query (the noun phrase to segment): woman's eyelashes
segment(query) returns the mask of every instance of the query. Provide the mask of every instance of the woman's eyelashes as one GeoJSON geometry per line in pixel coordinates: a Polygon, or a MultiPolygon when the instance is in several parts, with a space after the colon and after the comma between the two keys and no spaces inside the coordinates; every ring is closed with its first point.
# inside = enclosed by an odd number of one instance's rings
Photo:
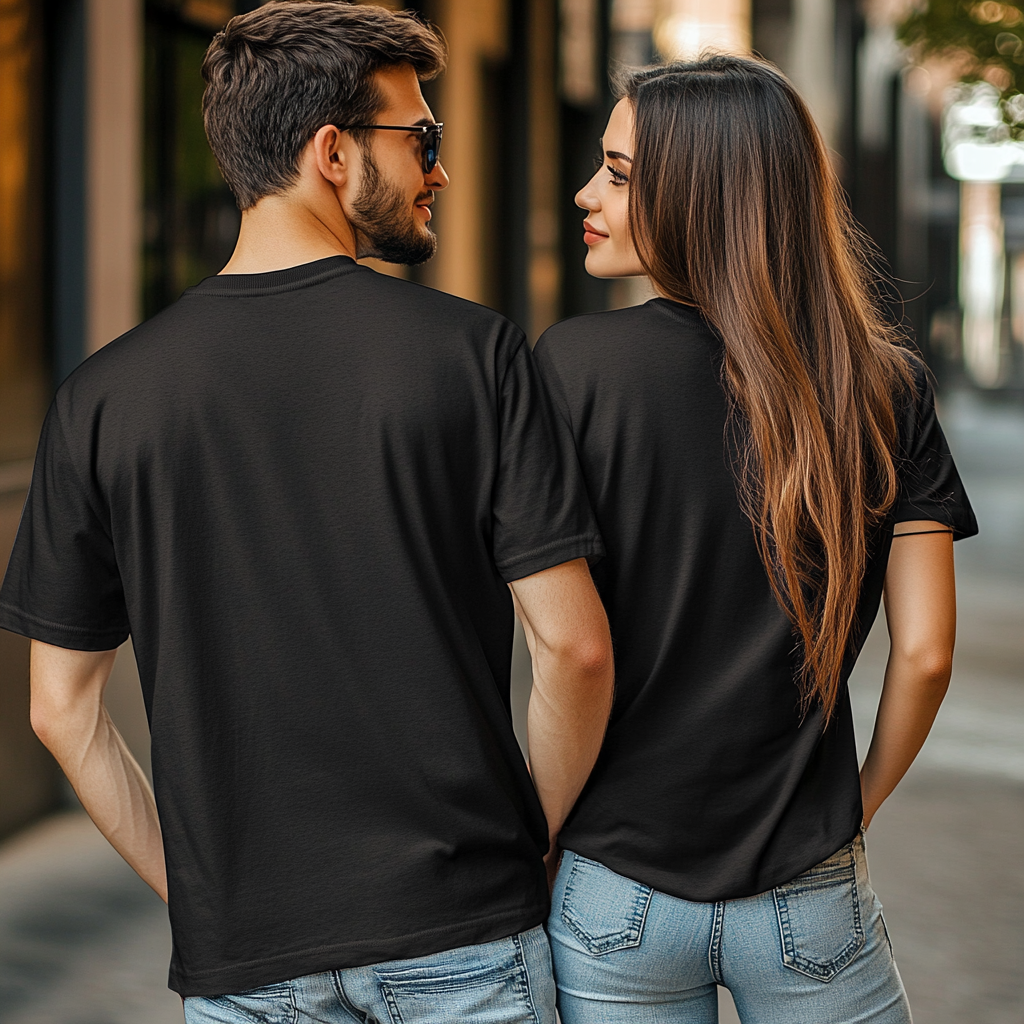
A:
{"type": "Polygon", "coordinates": [[[628,184],[629,178],[625,173],[610,165],[606,165],[606,168],[612,177],[609,184],[618,185],[628,184]]]}

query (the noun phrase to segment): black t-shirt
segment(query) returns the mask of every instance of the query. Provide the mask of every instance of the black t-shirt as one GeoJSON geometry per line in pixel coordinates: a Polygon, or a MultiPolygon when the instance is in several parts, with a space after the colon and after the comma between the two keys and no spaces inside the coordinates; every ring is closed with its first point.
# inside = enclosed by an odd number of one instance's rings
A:
{"type": "Polygon", "coordinates": [[[549,400],[521,331],[492,310],[334,258],[278,272],[207,278],[168,309],[88,359],[60,389],[46,420],[24,517],[0,597],[0,625],[53,645],[86,650],[112,649],[132,634],[151,726],[155,785],[166,850],[174,946],[170,985],[183,994],[230,993],[309,973],[421,955],[510,935],[544,920],[548,901],[541,856],[548,842],[545,820],[511,727],[509,683],[514,614],[506,582],[602,550],[569,435],[549,400]]]}
{"type": "MultiPolygon", "coordinates": [[[[834,722],[823,731],[820,710],[800,719],[791,624],[773,597],[749,521],[740,509],[725,440],[727,404],[721,380],[722,343],[692,309],[657,298],[640,307],[579,317],[551,327],[534,353],[573,432],[588,491],[608,553],[593,573],[609,614],[616,656],[616,697],[606,742],[594,772],[560,837],[563,846],[672,896],[705,902],[744,897],[769,890],[825,858],[856,835],[862,814],[851,709],[845,688],[834,722]]],[[[931,391],[920,374],[917,403],[902,416],[901,494],[890,522],[931,518],[951,525],[959,538],[976,532],[975,520],[935,416],[931,391]]],[[[871,558],[859,607],[860,629],[846,667],[847,676],[879,605],[892,528],[871,558]]]]}

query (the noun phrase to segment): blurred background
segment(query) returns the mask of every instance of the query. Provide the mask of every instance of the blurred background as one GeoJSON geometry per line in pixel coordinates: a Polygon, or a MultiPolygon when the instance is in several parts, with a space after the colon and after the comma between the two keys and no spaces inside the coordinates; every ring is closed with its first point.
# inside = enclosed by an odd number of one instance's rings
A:
{"type": "MultiPolygon", "coordinates": [[[[1024,166],[1024,14],[1020,5],[984,0],[425,0],[411,5],[444,30],[451,52],[447,76],[425,88],[435,115],[446,124],[443,160],[453,182],[434,207],[439,255],[416,270],[377,267],[494,306],[520,323],[533,338],[560,317],[644,301],[650,294],[643,279],[606,283],[587,278],[576,190],[589,178],[612,97],[608,71],[696,53],[704,47],[761,54],[780,66],[802,90],[823,132],[857,218],[876,243],[884,299],[924,352],[939,381],[942,415],[981,524],[982,536],[957,546],[961,617],[954,684],[924,753],[871,830],[872,871],[919,1024],[1024,1024],[1024,166]]],[[[55,387],[84,357],[222,267],[232,249],[240,217],[205,142],[200,112],[202,55],[212,36],[230,16],[259,5],[229,0],[0,0],[0,566],[13,544],[41,419],[55,387]]],[[[28,726],[28,642],[0,631],[0,1021],[4,1024],[156,1024],[181,1020],[180,1002],[165,989],[169,936],[164,908],[99,837],[28,726]]],[[[129,644],[118,656],[107,704],[142,763],[148,766],[148,730],[129,644]]],[[[863,752],[887,653],[883,623],[876,627],[852,684],[863,752]]],[[[528,657],[519,643],[514,661],[514,707],[520,732],[530,685],[528,657]]],[[[736,1020],[723,992],[723,1020],[736,1020]]]]}

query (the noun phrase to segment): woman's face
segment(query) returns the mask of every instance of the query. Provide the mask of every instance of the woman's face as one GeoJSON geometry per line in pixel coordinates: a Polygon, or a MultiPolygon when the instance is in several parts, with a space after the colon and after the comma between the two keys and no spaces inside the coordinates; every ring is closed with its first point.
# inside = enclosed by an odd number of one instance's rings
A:
{"type": "Polygon", "coordinates": [[[633,146],[633,110],[627,99],[618,101],[611,114],[602,142],[603,163],[593,177],[575,197],[576,205],[587,211],[584,227],[584,240],[588,247],[586,271],[596,278],[613,278],[639,276],[645,274],[630,238],[627,225],[629,179],[633,146]]]}

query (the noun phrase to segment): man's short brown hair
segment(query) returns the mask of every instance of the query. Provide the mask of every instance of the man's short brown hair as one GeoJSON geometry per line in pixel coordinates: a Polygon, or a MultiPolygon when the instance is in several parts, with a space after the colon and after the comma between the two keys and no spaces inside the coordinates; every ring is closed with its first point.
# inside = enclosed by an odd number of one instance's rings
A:
{"type": "Polygon", "coordinates": [[[297,179],[299,154],[321,126],[332,124],[339,127],[370,122],[383,102],[371,79],[378,70],[410,64],[422,81],[442,72],[447,57],[442,37],[412,12],[394,12],[378,6],[316,0],[278,0],[231,19],[211,43],[201,68],[206,85],[203,109],[207,137],[225,179],[243,211],[265,196],[286,190],[297,179]]]}

